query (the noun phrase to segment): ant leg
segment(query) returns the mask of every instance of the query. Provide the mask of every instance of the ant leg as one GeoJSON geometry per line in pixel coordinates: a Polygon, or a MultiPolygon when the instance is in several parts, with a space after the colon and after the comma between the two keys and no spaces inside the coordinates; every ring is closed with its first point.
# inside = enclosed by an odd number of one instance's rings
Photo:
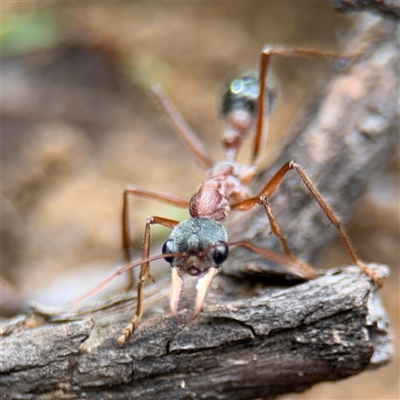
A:
{"type": "Polygon", "coordinates": [[[257,104],[257,110],[256,131],[253,144],[250,163],[252,165],[256,164],[258,158],[261,150],[264,146],[268,133],[268,124],[269,112],[265,117],[265,110],[269,110],[267,77],[270,69],[270,62],[271,56],[276,55],[287,57],[291,57],[311,59],[316,58],[335,58],[343,60],[349,60],[354,58],[360,54],[348,55],[343,55],[333,52],[326,52],[313,49],[302,49],[266,46],[262,51],[260,58],[259,92],[257,104]],[[266,119],[265,124],[264,123],[264,118],[266,119]]]}
{"type": "MultiPolygon", "coordinates": [[[[243,247],[248,249],[260,255],[265,258],[285,266],[288,271],[299,278],[308,280],[316,277],[316,273],[314,268],[304,262],[293,256],[279,253],[266,249],[259,247],[255,245],[250,242],[245,241],[229,242],[228,245],[233,246],[243,247]]],[[[258,272],[255,269],[254,272],[258,272]]]]}
{"type": "Polygon", "coordinates": [[[267,131],[269,124],[269,116],[267,116],[266,126],[264,126],[264,117],[265,109],[269,110],[269,104],[266,104],[265,93],[268,88],[266,88],[266,78],[269,71],[270,65],[270,60],[271,52],[265,52],[265,48],[261,53],[260,64],[259,91],[259,94],[257,104],[257,114],[256,131],[253,144],[250,163],[252,165],[256,164],[258,158],[260,153],[260,149],[264,147],[268,133],[267,131]]]}
{"type": "MultiPolygon", "coordinates": [[[[270,259],[283,265],[292,273],[306,279],[311,279],[315,277],[315,273],[312,267],[301,261],[297,257],[293,256],[287,244],[286,238],[283,233],[269,204],[267,196],[262,191],[256,196],[231,205],[231,209],[239,211],[246,211],[257,205],[261,205],[263,206],[269,220],[272,232],[280,241],[285,256],[279,255],[273,252],[258,248],[251,244],[245,242],[241,242],[240,246],[249,248],[253,251],[258,253],[266,258],[270,259]]],[[[267,186],[276,179],[282,180],[283,176],[282,171],[286,169],[283,166],[280,171],[268,182],[267,186]]],[[[275,191],[281,181],[273,186],[275,191]]]]}
{"type": "Polygon", "coordinates": [[[199,163],[207,169],[211,168],[215,164],[212,158],[194,133],[186,123],[178,111],[164,93],[159,85],[152,87],[152,92],[163,108],[179,138],[187,145],[199,163]]]}
{"type": "MultiPolygon", "coordinates": [[[[184,208],[188,208],[190,200],[182,196],[150,190],[130,185],[125,190],[123,196],[122,221],[122,245],[125,262],[129,264],[132,260],[132,238],[129,214],[129,196],[132,195],[153,199],[179,207],[184,208]]],[[[129,274],[128,289],[134,286],[134,282],[133,271],[130,269],[129,274]]]]}
{"type": "Polygon", "coordinates": [[[231,205],[231,210],[241,211],[245,211],[249,210],[255,206],[260,204],[261,198],[269,198],[277,189],[287,172],[294,168],[293,167],[294,161],[291,161],[284,164],[280,169],[267,183],[264,187],[257,195],[238,202],[231,205]]]}
{"type": "Polygon", "coordinates": [[[281,229],[279,226],[270,206],[267,198],[265,197],[260,197],[259,202],[259,204],[264,206],[264,208],[269,220],[272,232],[277,236],[281,243],[284,253],[288,256],[292,256],[291,252],[288,247],[287,245],[286,238],[283,234],[281,229]]]}
{"type": "Polygon", "coordinates": [[[323,198],[303,169],[296,163],[292,161],[292,166],[305,184],[322,209],[327,217],[336,228],[344,246],[350,256],[353,263],[359,266],[360,270],[369,277],[374,284],[379,288],[382,286],[382,281],[380,276],[370,267],[365,263],[359,259],[351,243],[350,239],[341,224],[340,220],[323,198]]]}
{"type": "MultiPolygon", "coordinates": [[[[122,345],[127,341],[136,328],[143,313],[143,291],[145,283],[148,278],[153,279],[150,274],[150,263],[147,261],[141,265],[137,290],[137,302],[136,313],[130,322],[123,331],[117,342],[122,345]]],[[[150,251],[150,233],[151,225],[158,224],[172,229],[180,222],[161,217],[153,216],[147,219],[145,227],[143,251],[142,252],[142,259],[146,261],[149,257],[150,251]]]]}
{"type": "Polygon", "coordinates": [[[279,185],[288,172],[294,169],[330,221],[336,228],[345,248],[349,255],[352,262],[360,267],[361,271],[365,273],[379,288],[381,284],[379,277],[364,263],[358,258],[347,234],[341,224],[340,220],[327,203],[302,168],[295,161],[291,161],[284,164],[281,168],[264,187],[257,196],[247,199],[232,206],[232,209],[245,211],[250,209],[260,203],[260,198],[269,198],[277,189],[279,185]]]}

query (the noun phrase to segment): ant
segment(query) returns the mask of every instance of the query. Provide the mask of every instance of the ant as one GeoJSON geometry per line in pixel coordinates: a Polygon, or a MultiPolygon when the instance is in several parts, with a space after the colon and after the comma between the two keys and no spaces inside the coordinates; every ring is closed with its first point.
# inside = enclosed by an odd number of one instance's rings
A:
{"type": "Polygon", "coordinates": [[[224,121],[222,144],[225,156],[221,162],[215,162],[169,100],[157,85],[152,91],[169,118],[177,134],[186,144],[198,162],[207,169],[207,178],[191,198],[146,189],[131,185],[127,186],[123,195],[122,222],[122,244],[126,265],[118,270],[106,280],[76,302],[81,301],[95,294],[124,272],[130,271],[130,287],[133,283],[133,267],[141,266],[137,288],[137,300],[136,313],[119,338],[118,343],[124,345],[136,328],[143,313],[143,292],[146,281],[152,278],[150,274],[150,262],[163,258],[171,265],[172,277],[172,287],[170,307],[173,318],[180,323],[189,323],[197,317],[201,310],[209,287],[213,279],[220,271],[229,254],[229,248],[236,246],[244,247],[262,256],[284,265],[291,274],[305,280],[314,278],[317,274],[313,268],[292,255],[285,238],[268,202],[288,172],[294,170],[317,202],[331,223],[335,226],[352,262],[357,265],[377,286],[381,286],[380,279],[369,266],[360,261],[339,219],[328,205],[303,169],[294,161],[287,161],[254,197],[247,188],[256,175],[256,164],[267,137],[268,119],[276,103],[278,92],[275,80],[270,72],[270,60],[272,56],[308,58],[347,58],[331,52],[323,52],[311,49],[266,47],[261,51],[259,76],[253,73],[246,74],[232,81],[222,98],[221,114],[224,121]],[[247,211],[256,206],[262,206],[270,223],[272,233],[279,239],[284,253],[277,253],[257,246],[247,241],[229,242],[226,230],[219,221],[226,219],[231,211],[247,211]],[[157,216],[146,218],[142,259],[132,263],[132,245],[129,212],[129,200],[131,196],[143,197],[189,209],[190,218],[181,222],[157,216]],[[193,311],[185,320],[179,314],[179,306],[185,273],[198,278],[193,311]],[[151,226],[156,224],[172,229],[170,237],[163,245],[161,254],[150,257],[150,236],[151,226]],[[253,133],[253,139],[249,165],[240,165],[235,161],[244,139],[253,133]]]}

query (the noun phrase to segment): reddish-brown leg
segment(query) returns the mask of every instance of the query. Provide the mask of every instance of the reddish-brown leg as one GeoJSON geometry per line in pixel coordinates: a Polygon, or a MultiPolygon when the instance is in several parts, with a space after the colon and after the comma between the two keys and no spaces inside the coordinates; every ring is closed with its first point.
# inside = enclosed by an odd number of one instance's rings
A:
{"type": "Polygon", "coordinates": [[[179,138],[186,144],[195,157],[198,162],[207,169],[211,168],[214,164],[213,159],[194,133],[186,123],[178,111],[164,93],[159,85],[152,88],[152,92],[163,108],[171,123],[171,124],[179,138]]]}
{"type": "MultiPolygon", "coordinates": [[[[188,208],[190,200],[182,196],[150,190],[130,185],[125,190],[123,196],[122,221],[122,245],[125,262],[128,263],[132,262],[132,239],[130,222],[129,211],[129,196],[134,195],[139,197],[143,197],[155,200],[183,208],[188,208]]],[[[133,271],[129,270],[129,277],[128,288],[131,288],[134,284],[133,271]]]]}
{"type": "Polygon", "coordinates": [[[269,110],[269,105],[267,103],[269,97],[265,94],[268,89],[266,84],[267,80],[266,79],[270,69],[270,62],[271,56],[275,55],[286,57],[291,57],[311,59],[322,58],[335,58],[343,60],[351,59],[357,56],[357,55],[344,56],[333,52],[325,52],[312,49],[300,49],[280,47],[274,47],[266,46],[263,50],[260,57],[259,97],[258,98],[256,130],[252,150],[250,162],[252,165],[256,163],[262,148],[264,147],[268,132],[268,121],[269,115],[265,116],[265,110],[269,110]]]}
{"type": "Polygon", "coordinates": [[[284,255],[273,252],[273,251],[264,249],[247,242],[236,242],[235,245],[245,247],[263,256],[264,257],[283,265],[293,274],[305,279],[311,279],[315,277],[315,272],[312,267],[298,259],[297,257],[293,256],[287,244],[286,238],[283,233],[269,204],[267,197],[263,196],[258,196],[242,201],[231,206],[232,209],[241,211],[245,211],[257,205],[262,205],[266,213],[270,223],[272,233],[280,240],[284,255]]]}
{"type": "Polygon", "coordinates": [[[256,196],[232,205],[232,209],[244,211],[248,210],[260,203],[262,198],[270,198],[276,190],[283,179],[290,170],[294,169],[330,221],[336,228],[345,248],[349,255],[353,263],[358,265],[363,272],[376,284],[380,286],[381,284],[375,273],[364,263],[358,258],[348,236],[343,228],[339,219],[321,195],[310,179],[301,167],[293,161],[290,161],[283,165],[281,168],[256,196]]]}
{"type": "MultiPolygon", "coordinates": [[[[150,262],[146,262],[141,265],[137,290],[137,301],[136,312],[130,323],[126,326],[118,340],[118,344],[124,344],[129,338],[137,326],[140,319],[143,313],[143,291],[145,283],[148,278],[152,279],[150,273],[150,262]]],[[[151,239],[150,235],[151,225],[158,224],[172,229],[180,222],[161,217],[153,216],[147,219],[145,228],[143,249],[142,254],[142,260],[148,259],[150,254],[150,243],[151,239]]]]}
{"type": "Polygon", "coordinates": [[[259,200],[259,205],[263,205],[269,220],[272,232],[273,233],[277,236],[281,243],[284,253],[289,256],[292,256],[291,252],[288,247],[285,236],[284,236],[282,231],[280,227],[277,222],[276,218],[273,213],[268,201],[266,197],[260,197],[259,200]]]}
{"type": "Polygon", "coordinates": [[[314,268],[304,262],[293,256],[279,253],[266,249],[259,247],[249,242],[245,241],[229,242],[228,245],[233,246],[243,247],[248,249],[260,255],[265,258],[280,264],[286,267],[287,271],[299,278],[306,279],[311,279],[315,278],[316,274],[314,268]]]}

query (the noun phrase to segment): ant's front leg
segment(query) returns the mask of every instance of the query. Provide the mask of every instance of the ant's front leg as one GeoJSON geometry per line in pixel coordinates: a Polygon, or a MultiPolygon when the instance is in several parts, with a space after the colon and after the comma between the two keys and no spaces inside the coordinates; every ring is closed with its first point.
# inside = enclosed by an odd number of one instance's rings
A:
{"type": "MultiPolygon", "coordinates": [[[[141,264],[137,289],[137,302],[136,313],[130,322],[123,331],[117,342],[122,345],[128,340],[136,328],[143,313],[143,292],[145,283],[148,278],[152,279],[150,272],[150,264],[148,261],[141,264]]],[[[148,218],[146,222],[144,237],[144,242],[142,254],[142,260],[146,260],[149,259],[150,253],[150,233],[151,225],[155,224],[159,224],[168,228],[172,229],[180,222],[161,217],[153,216],[148,218]]]]}
{"type": "MultiPolygon", "coordinates": [[[[263,188],[258,195],[240,202],[232,205],[232,209],[245,211],[254,207],[255,205],[260,204],[264,205],[263,199],[267,199],[273,195],[282,181],[283,179],[290,170],[295,170],[298,175],[330,221],[336,228],[345,248],[349,255],[352,262],[360,267],[361,271],[365,273],[379,288],[382,285],[380,277],[375,273],[373,269],[359,259],[353,247],[347,234],[341,224],[340,220],[319,192],[305,172],[296,162],[290,161],[283,165],[281,168],[263,188]]],[[[279,237],[284,247],[284,243],[282,241],[283,235],[275,233],[274,228],[272,228],[274,233],[279,237]]],[[[267,214],[271,222],[271,220],[266,207],[267,214]]]]}
{"type": "MultiPolygon", "coordinates": [[[[151,199],[183,208],[188,208],[189,204],[189,199],[178,195],[154,191],[131,185],[129,185],[125,190],[123,196],[122,221],[122,246],[124,255],[124,259],[127,264],[131,263],[133,258],[132,251],[132,237],[129,213],[129,197],[133,195],[151,199]]],[[[129,279],[127,287],[129,289],[133,287],[134,281],[133,271],[129,269],[129,279]]]]}

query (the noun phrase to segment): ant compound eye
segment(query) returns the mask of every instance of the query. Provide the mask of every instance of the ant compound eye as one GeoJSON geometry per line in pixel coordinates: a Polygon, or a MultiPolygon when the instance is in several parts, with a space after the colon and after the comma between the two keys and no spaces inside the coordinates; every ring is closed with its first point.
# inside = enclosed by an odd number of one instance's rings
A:
{"type": "MultiPolygon", "coordinates": [[[[162,248],[162,254],[165,255],[169,254],[174,253],[174,242],[171,238],[164,243],[164,244],[162,248]]],[[[175,257],[164,257],[165,261],[171,264],[171,266],[174,258],[175,257]]]]}
{"type": "Polygon", "coordinates": [[[228,257],[229,253],[229,250],[227,245],[223,242],[218,242],[218,243],[214,250],[213,257],[214,260],[217,265],[220,265],[224,263],[228,257]]]}

